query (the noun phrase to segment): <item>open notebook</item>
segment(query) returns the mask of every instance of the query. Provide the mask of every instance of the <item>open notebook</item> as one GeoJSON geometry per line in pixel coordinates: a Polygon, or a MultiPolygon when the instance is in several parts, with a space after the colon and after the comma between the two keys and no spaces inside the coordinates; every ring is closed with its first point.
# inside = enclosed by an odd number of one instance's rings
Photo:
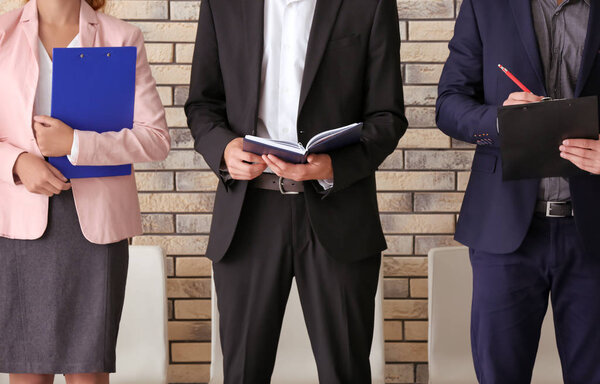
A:
{"type": "Polygon", "coordinates": [[[298,164],[307,162],[308,155],[312,153],[317,154],[330,152],[337,149],[360,142],[363,123],[355,123],[350,125],[322,132],[312,137],[305,147],[300,143],[276,140],[249,135],[245,136],[243,146],[244,151],[253,153],[259,155],[272,154],[285,161],[298,164]]]}

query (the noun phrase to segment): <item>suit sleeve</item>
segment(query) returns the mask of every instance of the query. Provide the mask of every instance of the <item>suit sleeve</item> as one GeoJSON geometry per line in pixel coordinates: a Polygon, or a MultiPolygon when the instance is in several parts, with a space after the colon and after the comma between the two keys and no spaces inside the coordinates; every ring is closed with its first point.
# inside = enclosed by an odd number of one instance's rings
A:
{"type": "Polygon", "coordinates": [[[325,197],[331,194],[344,189],[361,180],[372,175],[386,158],[396,149],[399,140],[405,132],[408,125],[404,112],[404,106],[400,60],[400,39],[397,4],[395,0],[380,0],[376,10],[369,41],[365,86],[364,123],[361,143],[332,152],[331,156],[334,174],[334,185],[325,197]]]}
{"type": "Polygon", "coordinates": [[[239,136],[232,131],[228,124],[226,109],[224,84],[219,61],[218,47],[212,12],[209,0],[202,0],[194,53],[189,98],[185,106],[185,110],[188,120],[188,125],[194,140],[195,150],[202,155],[211,169],[227,187],[227,181],[220,169],[222,164],[224,150],[229,143],[239,136]]]}
{"type": "Polygon", "coordinates": [[[12,185],[16,185],[16,181],[13,172],[16,161],[20,154],[27,152],[6,142],[0,141],[0,181],[3,182],[8,183],[12,185]]]}
{"type": "Polygon", "coordinates": [[[165,114],[147,58],[142,32],[136,28],[131,44],[136,46],[138,51],[136,73],[134,122],[132,129],[123,129],[117,132],[109,132],[99,133],[92,131],[78,131],[79,148],[77,158],[73,158],[74,165],[114,165],[165,160],[170,150],[170,139],[165,114]]]}
{"type": "Polygon", "coordinates": [[[454,36],[449,44],[450,53],[441,76],[436,107],[436,121],[439,128],[449,136],[459,140],[475,144],[485,144],[499,147],[497,128],[497,105],[486,105],[484,101],[483,76],[483,47],[472,0],[464,0],[456,23],[454,36]]]}

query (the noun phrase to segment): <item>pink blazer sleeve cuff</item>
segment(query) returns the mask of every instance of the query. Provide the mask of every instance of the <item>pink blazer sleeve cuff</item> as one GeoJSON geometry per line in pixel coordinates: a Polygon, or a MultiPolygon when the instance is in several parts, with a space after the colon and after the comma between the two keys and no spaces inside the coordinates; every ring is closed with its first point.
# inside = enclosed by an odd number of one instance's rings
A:
{"type": "Polygon", "coordinates": [[[18,183],[13,173],[15,163],[17,159],[20,155],[26,151],[7,143],[0,142],[0,181],[15,185],[18,183]]]}

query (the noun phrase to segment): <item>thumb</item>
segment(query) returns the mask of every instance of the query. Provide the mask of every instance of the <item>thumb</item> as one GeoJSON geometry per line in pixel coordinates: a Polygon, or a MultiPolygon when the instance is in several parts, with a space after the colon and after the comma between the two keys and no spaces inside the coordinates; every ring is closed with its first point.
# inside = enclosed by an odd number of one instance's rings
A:
{"type": "Polygon", "coordinates": [[[34,122],[33,124],[34,134],[36,134],[41,131],[47,128],[48,127],[39,122],[34,122]]]}
{"type": "Polygon", "coordinates": [[[37,115],[38,116],[34,116],[33,120],[38,123],[42,124],[46,126],[50,126],[57,120],[49,116],[37,115]]]}
{"type": "Polygon", "coordinates": [[[318,156],[314,154],[310,154],[307,158],[307,162],[310,164],[315,165],[319,165],[318,156]]]}

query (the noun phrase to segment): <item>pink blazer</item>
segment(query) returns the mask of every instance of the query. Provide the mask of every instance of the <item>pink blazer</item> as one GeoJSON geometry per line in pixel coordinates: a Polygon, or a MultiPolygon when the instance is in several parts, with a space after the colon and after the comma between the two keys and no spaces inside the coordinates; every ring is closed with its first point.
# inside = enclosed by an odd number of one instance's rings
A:
{"type": "MultiPolygon", "coordinates": [[[[38,16],[36,0],[31,0],[25,7],[0,16],[0,236],[15,239],[38,239],[44,234],[47,224],[49,199],[45,196],[31,193],[13,177],[13,169],[16,159],[21,153],[26,152],[42,157],[33,135],[32,123],[34,102],[39,74],[38,39],[38,16]]],[[[134,46],[138,47],[134,123],[132,128],[110,133],[80,132],[77,165],[113,165],[164,160],[170,149],[170,140],[164,112],[147,59],[142,33],[139,29],[127,23],[93,10],[86,1],[82,0],[81,5],[79,36],[83,47],[116,46],[134,46]]],[[[117,177],[72,180],[72,188],[82,232],[90,242],[100,244],[113,243],[142,233],[141,218],[134,175],[117,177]]]]}

